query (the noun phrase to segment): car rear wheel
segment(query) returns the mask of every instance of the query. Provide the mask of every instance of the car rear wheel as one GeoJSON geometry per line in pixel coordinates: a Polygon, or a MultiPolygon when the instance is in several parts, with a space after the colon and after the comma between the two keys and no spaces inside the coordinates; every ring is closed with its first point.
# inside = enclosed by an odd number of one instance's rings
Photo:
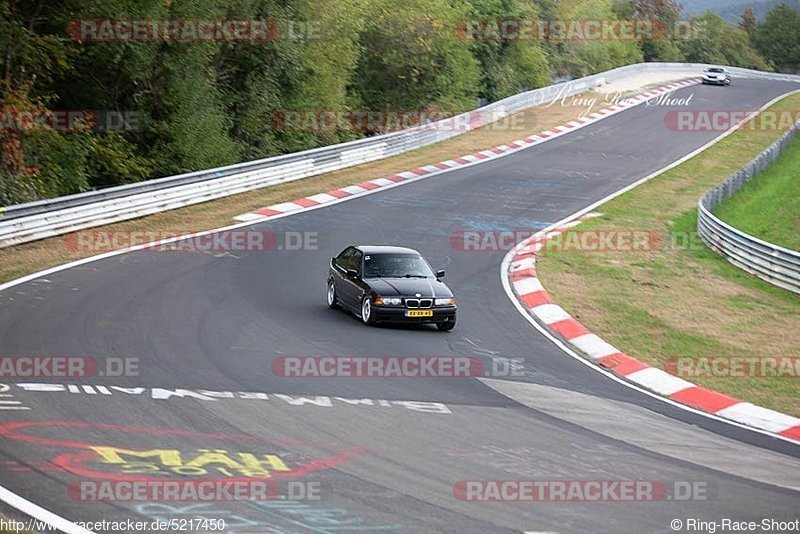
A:
{"type": "Polygon", "coordinates": [[[446,322],[441,323],[437,323],[437,328],[441,331],[448,331],[452,330],[455,326],[456,324],[456,320],[454,316],[452,319],[446,322]]]}
{"type": "Polygon", "coordinates": [[[368,296],[363,299],[361,309],[361,316],[363,324],[371,325],[375,323],[374,319],[373,321],[372,307],[370,298],[368,296]]]}
{"type": "Polygon", "coordinates": [[[327,294],[327,300],[328,306],[332,309],[339,309],[340,307],[337,296],[333,279],[328,281],[327,294]]]}

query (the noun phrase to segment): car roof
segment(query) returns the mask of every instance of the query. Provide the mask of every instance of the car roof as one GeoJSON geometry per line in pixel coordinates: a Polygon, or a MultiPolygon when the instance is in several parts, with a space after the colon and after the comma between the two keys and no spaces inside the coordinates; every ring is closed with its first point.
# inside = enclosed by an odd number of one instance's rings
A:
{"type": "Polygon", "coordinates": [[[353,245],[358,249],[367,254],[410,254],[419,255],[419,252],[411,248],[395,246],[375,245],[353,245]]]}

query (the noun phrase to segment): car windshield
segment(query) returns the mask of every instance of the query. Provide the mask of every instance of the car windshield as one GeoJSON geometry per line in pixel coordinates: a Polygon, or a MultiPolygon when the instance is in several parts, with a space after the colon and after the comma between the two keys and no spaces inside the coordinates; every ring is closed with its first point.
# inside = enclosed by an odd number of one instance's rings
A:
{"type": "Polygon", "coordinates": [[[709,67],[708,72],[715,73],[723,73],[724,71],[724,69],[720,68],[710,68],[709,67]]]}
{"type": "Polygon", "coordinates": [[[430,278],[435,277],[435,275],[424,259],[420,255],[402,254],[367,254],[364,259],[364,278],[396,278],[409,277],[430,278]]]}

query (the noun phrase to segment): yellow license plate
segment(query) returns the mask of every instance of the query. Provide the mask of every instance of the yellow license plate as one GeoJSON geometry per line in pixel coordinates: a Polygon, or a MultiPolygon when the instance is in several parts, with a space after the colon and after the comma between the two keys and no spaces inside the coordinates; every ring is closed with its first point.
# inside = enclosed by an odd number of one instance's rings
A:
{"type": "Polygon", "coordinates": [[[406,317],[433,317],[433,311],[431,310],[406,310],[406,317]]]}

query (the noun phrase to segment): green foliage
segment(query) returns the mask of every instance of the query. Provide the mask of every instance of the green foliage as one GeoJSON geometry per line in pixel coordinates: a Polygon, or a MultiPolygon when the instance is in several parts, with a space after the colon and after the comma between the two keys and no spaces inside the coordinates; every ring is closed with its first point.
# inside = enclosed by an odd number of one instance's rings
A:
{"type": "Polygon", "coordinates": [[[676,34],[678,30],[678,22],[681,11],[680,6],[673,0],[628,0],[623,4],[617,6],[617,10],[626,12],[631,14],[625,18],[634,18],[655,21],[656,29],[659,34],[656,38],[642,41],[641,46],[644,61],[680,62],[684,60],[684,55],[677,44],[681,36],[676,34]]]}
{"type": "Polygon", "coordinates": [[[721,38],[721,49],[724,59],[723,63],[735,66],[765,71],[772,70],[764,59],[753,46],[751,46],[747,32],[742,28],[726,25],[721,38]]]}
{"type": "Polygon", "coordinates": [[[692,29],[689,37],[680,43],[687,61],[694,62],[729,65],[764,70],[769,70],[767,65],[755,49],[750,45],[747,33],[740,28],[730,25],[718,15],[712,12],[709,12],[691,19],[692,29]]]}
{"type": "MultiPolygon", "coordinates": [[[[593,40],[591,41],[566,41],[557,45],[555,54],[557,58],[557,71],[563,72],[575,77],[583,76],[633,63],[643,62],[643,55],[638,42],[631,40],[593,40]]],[[[565,2],[557,5],[557,18],[563,20],[619,20],[619,7],[608,0],[583,0],[579,2],[565,2]]]]}
{"type": "Polygon", "coordinates": [[[681,62],[685,59],[684,55],[675,39],[664,38],[662,39],[643,41],[641,45],[644,61],[649,62],[681,62]]]}
{"type": "MultiPolygon", "coordinates": [[[[283,110],[345,110],[362,106],[359,98],[350,91],[356,75],[356,69],[363,50],[360,39],[366,23],[368,5],[358,0],[329,0],[325,2],[306,0],[298,5],[298,12],[302,20],[313,21],[311,34],[314,38],[303,41],[294,46],[298,54],[295,85],[285,94],[283,110]]],[[[280,134],[277,140],[279,152],[296,151],[352,139],[359,133],[336,130],[315,132],[288,132],[280,134]]]]}
{"type": "Polygon", "coordinates": [[[754,45],[775,69],[785,72],[800,72],[800,13],[782,3],[767,14],[763,24],[758,25],[751,35],[754,45]]]}
{"type": "Polygon", "coordinates": [[[159,71],[159,82],[162,86],[161,115],[156,121],[154,127],[158,140],[156,147],[157,159],[163,162],[162,169],[169,174],[235,162],[238,158],[238,147],[227,133],[231,122],[215,89],[213,73],[209,65],[210,57],[213,51],[206,46],[178,45],[174,48],[186,48],[180,52],[164,54],[159,71]]]}
{"type": "Polygon", "coordinates": [[[37,132],[27,136],[24,149],[28,157],[28,164],[35,172],[27,176],[27,181],[39,197],[51,191],[59,195],[73,194],[89,189],[89,178],[87,170],[87,163],[91,150],[91,134],[82,132],[71,132],[65,135],[51,132],[37,132]]]}
{"type": "Polygon", "coordinates": [[[144,180],[150,175],[152,165],[150,160],[138,154],[136,145],[126,140],[124,136],[117,132],[113,132],[105,135],[95,135],[89,136],[90,143],[90,151],[86,163],[89,186],[96,188],[127,183],[138,182],[144,180]]]}
{"type": "MultiPolygon", "coordinates": [[[[480,95],[491,102],[527,90],[547,85],[550,79],[549,72],[550,68],[546,53],[538,41],[530,40],[500,40],[474,39],[469,42],[472,53],[480,64],[481,76],[480,95]]],[[[529,21],[541,18],[540,11],[534,4],[520,0],[469,0],[468,20],[473,21],[519,20],[529,21]]]]}
{"type": "Polygon", "coordinates": [[[276,127],[275,116],[285,111],[435,110],[454,111],[474,108],[477,98],[493,101],[550,83],[553,76],[580,76],[640,61],[697,61],[766,68],[757,48],[775,68],[798,68],[800,25],[796,11],[779,7],[748,34],[710,14],[695,19],[709,28],[709,33],[686,41],[671,37],[649,41],[556,41],[468,39],[457,29],[468,20],[566,20],[656,18],[671,27],[680,14],[673,0],[246,0],[62,0],[58,2],[0,2],[0,110],[90,110],[136,114],[137,128],[120,131],[78,131],[56,132],[0,130],[0,203],[9,204],[50,197],[317,147],[364,136],[364,131],[294,131],[276,127]],[[168,20],[173,19],[274,20],[281,30],[277,38],[263,41],[146,41],[80,42],[69,35],[70,22],[82,19],[168,20]]]}
{"type": "Polygon", "coordinates": [[[356,70],[353,89],[367,110],[407,110],[436,108],[449,110],[473,108],[478,91],[478,63],[453,29],[466,18],[465,6],[444,0],[407,0],[401,3],[394,0],[372,0],[368,17],[360,36],[361,54],[356,70]]]}

